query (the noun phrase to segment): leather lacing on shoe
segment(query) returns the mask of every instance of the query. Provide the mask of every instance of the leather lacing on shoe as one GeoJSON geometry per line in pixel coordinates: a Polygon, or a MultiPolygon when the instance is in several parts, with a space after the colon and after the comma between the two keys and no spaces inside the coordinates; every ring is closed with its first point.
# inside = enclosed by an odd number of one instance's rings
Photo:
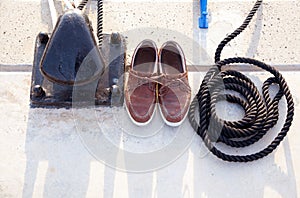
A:
{"type": "MultiPolygon", "coordinates": [[[[142,100],[148,98],[153,98],[150,103],[156,104],[156,90],[157,84],[153,77],[157,76],[154,74],[142,72],[139,71],[129,70],[128,75],[129,73],[128,78],[131,78],[131,83],[126,83],[125,89],[126,93],[125,95],[127,103],[131,105],[127,106],[126,104],[128,110],[139,117],[139,119],[144,119],[151,116],[153,108],[151,108],[147,109],[147,113],[143,115],[142,115],[133,108],[132,108],[131,104],[133,104],[132,97],[133,93],[136,89],[141,88],[141,87],[147,89],[147,87],[150,91],[150,93],[148,92],[143,92],[144,96],[139,95],[135,94],[134,93],[135,97],[141,97],[142,100]]],[[[134,104],[136,105],[143,105],[143,101],[141,104],[137,103],[134,104]]]]}
{"type": "Polygon", "coordinates": [[[188,76],[187,72],[183,73],[182,73],[174,75],[168,75],[162,74],[159,78],[159,83],[161,86],[159,90],[159,94],[162,95],[163,95],[169,90],[165,88],[169,88],[171,89],[177,87],[179,87],[182,91],[189,92],[191,91],[191,89],[188,83],[187,76],[188,76]]]}
{"type": "Polygon", "coordinates": [[[137,82],[136,84],[131,84],[133,85],[127,84],[127,90],[130,93],[136,89],[138,87],[143,85],[148,84],[148,87],[150,90],[155,92],[156,90],[156,84],[159,83],[160,76],[159,76],[155,73],[147,73],[131,70],[129,70],[128,73],[129,74],[128,78],[135,78],[137,82]]]}
{"type": "MultiPolygon", "coordinates": [[[[191,89],[188,83],[187,72],[183,73],[170,75],[162,74],[158,86],[158,98],[163,97],[168,94],[171,94],[168,92],[173,92],[173,93],[177,98],[180,105],[179,109],[174,109],[178,112],[174,115],[170,115],[169,113],[168,117],[175,119],[181,118],[178,120],[182,120],[185,116],[190,102],[190,97],[191,89]],[[177,89],[179,88],[181,93],[177,93],[177,89]]],[[[160,101],[163,112],[168,112],[163,101],[160,101]]]]}

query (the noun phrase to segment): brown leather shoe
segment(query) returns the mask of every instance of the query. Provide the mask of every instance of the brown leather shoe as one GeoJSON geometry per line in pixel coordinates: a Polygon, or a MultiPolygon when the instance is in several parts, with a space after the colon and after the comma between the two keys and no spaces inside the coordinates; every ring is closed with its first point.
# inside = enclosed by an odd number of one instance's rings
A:
{"type": "Polygon", "coordinates": [[[136,125],[142,126],[148,124],[152,120],[153,116],[156,106],[156,102],[157,94],[156,96],[157,84],[154,79],[157,74],[158,60],[157,48],[155,43],[150,40],[143,40],[137,47],[133,55],[131,65],[129,69],[129,73],[127,82],[125,84],[125,100],[126,108],[131,119],[136,125]]]}
{"type": "Polygon", "coordinates": [[[159,72],[162,77],[158,86],[158,96],[160,111],[164,120],[167,125],[172,126],[179,126],[184,120],[187,114],[190,102],[191,96],[191,90],[188,81],[188,77],[185,59],[183,52],[179,44],[173,41],[169,41],[164,43],[160,50],[159,57],[159,72]]]}

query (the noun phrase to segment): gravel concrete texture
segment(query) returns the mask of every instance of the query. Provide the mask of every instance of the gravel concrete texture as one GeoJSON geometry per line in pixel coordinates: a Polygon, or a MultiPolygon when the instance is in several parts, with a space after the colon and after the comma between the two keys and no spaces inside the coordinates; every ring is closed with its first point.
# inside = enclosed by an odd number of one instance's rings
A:
{"type": "MultiPolygon", "coordinates": [[[[121,3],[115,2],[107,2],[103,8],[109,11],[104,16],[104,28],[106,32],[117,31],[124,32],[124,35],[128,36],[128,48],[132,52],[139,41],[150,37],[160,45],[167,40],[176,40],[181,44],[190,64],[198,65],[209,64],[213,63],[213,55],[218,44],[225,36],[233,31],[241,24],[253,5],[253,1],[208,1],[209,17],[210,21],[208,30],[199,30],[197,22],[199,15],[199,5],[198,1],[190,1],[176,2],[172,3],[163,1],[153,3],[125,2],[121,3]]],[[[299,64],[300,60],[298,54],[300,54],[300,37],[298,31],[300,27],[300,19],[298,11],[300,6],[299,1],[266,1],[258,12],[248,29],[240,35],[224,49],[224,57],[242,56],[253,57],[271,64],[299,64]],[[285,14],[288,9],[288,14],[285,14]]]]}
{"type": "Polygon", "coordinates": [[[18,0],[14,0],[10,1],[6,0],[1,0],[0,5],[1,12],[0,15],[0,33],[1,37],[0,42],[1,47],[0,60],[0,64],[16,65],[17,64],[32,64],[33,60],[34,46],[35,38],[38,32],[43,31],[49,32],[51,29],[51,22],[49,12],[48,4],[47,0],[24,0],[26,1],[18,0]]]}
{"type": "MultiPolygon", "coordinates": [[[[253,1],[221,1],[217,0],[209,1],[208,5],[210,22],[208,30],[199,30],[197,23],[199,12],[199,1],[187,1],[156,1],[152,2],[146,1],[104,1],[104,32],[109,33],[116,31],[123,33],[128,43],[128,65],[131,58],[131,54],[138,43],[143,39],[150,38],[157,42],[158,46],[168,40],[176,40],[183,48],[189,64],[200,65],[205,65],[213,63],[213,54],[219,42],[229,33],[239,26],[253,5],[253,1]]],[[[247,30],[228,45],[224,50],[224,57],[241,56],[253,57],[271,64],[299,64],[300,38],[298,31],[300,27],[300,19],[298,11],[300,6],[300,1],[282,1],[266,0],[247,30]]],[[[0,43],[2,47],[0,57],[0,64],[4,65],[25,64],[32,64],[35,35],[41,31],[51,32],[52,28],[50,11],[46,0],[17,0],[11,1],[5,0],[0,2],[0,9],[9,11],[0,13],[0,19],[1,25],[0,29],[1,37],[0,43]]],[[[92,1],[87,11],[96,31],[96,2],[92,1]]],[[[55,1],[58,15],[63,12],[62,1],[55,1]]]]}

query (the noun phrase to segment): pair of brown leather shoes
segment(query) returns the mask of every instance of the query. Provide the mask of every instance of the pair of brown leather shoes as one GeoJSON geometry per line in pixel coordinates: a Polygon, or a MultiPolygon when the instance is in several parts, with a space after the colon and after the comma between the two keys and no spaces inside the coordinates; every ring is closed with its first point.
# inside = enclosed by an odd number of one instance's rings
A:
{"type": "Polygon", "coordinates": [[[162,116],[166,124],[170,126],[179,126],[185,118],[189,107],[191,96],[191,90],[188,81],[187,69],[183,52],[180,46],[175,41],[169,41],[163,44],[159,52],[155,43],[150,40],[143,40],[137,47],[133,55],[131,66],[130,65],[128,78],[125,85],[125,103],[129,116],[135,124],[142,126],[147,124],[152,120],[157,102],[162,116]]]}

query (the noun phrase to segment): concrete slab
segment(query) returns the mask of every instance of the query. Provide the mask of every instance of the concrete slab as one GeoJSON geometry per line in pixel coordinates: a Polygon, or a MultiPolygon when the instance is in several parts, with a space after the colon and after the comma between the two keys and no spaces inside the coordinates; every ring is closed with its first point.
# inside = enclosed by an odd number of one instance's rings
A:
{"type": "MultiPolygon", "coordinates": [[[[295,101],[295,115],[292,127],[286,138],[276,151],[261,160],[250,163],[230,163],[221,161],[206,150],[201,139],[195,135],[187,120],[180,128],[172,128],[159,124],[161,119],[157,114],[155,123],[159,128],[152,135],[148,129],[128,131],[126,125],[122,125],[122,121],[126,121],[127,117],[117,117],[123,113],[124,108],[112,108],[80,109],[76,111],[61,109],[30,109],[28,99],[29,95],[30,73],[0,72],[1,81],[0,88],[1,100],[0,104],[1,112],[0,116],[1,124],[0,154],[2,161],[0,165],[0,197],[127,197],[241,197],[299,197],[300,181],[300,172],[299,143],[298,123],[300,112],[299,104],[300,98],[298,87],[300,82],[298,76],[300,72],[284,72],[284,76],[287,80],[295,101]],[[172,151],[162,158],[166,147],[176,142],[176,138],[180,139],[172,151]],[[126,161],[126,152],[133,153],[135,161],[126,161]],[[148,158],[138,158],[153,152],[155,160],[148,158]],[[138,173],[123,171],[127,168],[132,171],[141,171],[138,173]],[[142,133],[146,133],[143,138],[135,136],[142,133]],[[113,145],[118,146],[118,150],[113,149],[113,145]],[[115,170],[112,166],[123,170],[115,170]]],[[[277,133],[284,120],[285,101],[280,103],[280,121],[262,140],[250,147],[240,149],[224,148],[227,153],[238,154],[252,153],[259,150],[268,144],[277,133]]],[[[246,74],[260,87],[263,80],[269,76],[263,72],[247,72],[246,74]]],[[[190,75],[190,83],[195,94],[201,77],[205,73],[193,72],[190,75]]],[[[236,116],[236,112],[240,112],[239,108],[229,107],[226,111],[229,117],[236,116]]],[[[154,129],[152,125],[148,127],[154,129]]]]}
{"type": "MultiPolygon", "coordinates": [[[[153,39],[160,47],[163,42],[170,40],[175,40],[179,42],[183,48],[187,57],[188,63],[196,65],[205,65],[213,63],[213,54],[219,42],[229,33],[239,26],[253,5],[253,1],[228,1],[218,0],[210,1],[208,6],[210,17],[209,30],[201,30],[198,28],[199,6],[199,2],[189,0],[173,2],[175,1],[155,1],[154,2],[144,1],[141,3],[137,1],[104,1],[104,32],[119,31],[125,35],[128,45],[128,64],[131,59],[132,52],[138,43],[142,40],[148,38],[153,39]]],[[[280,1],[268,0],[264,2],[262,7],[247,30],[225,48],[223,57],[242,56],[253,57],[271,64],[299,64],[300,44],[300,40],[298,32],[300,28],[300,19],[298,12],[300,6],[299,1],[290,0],[280,1]],[[285,14],[287,9],[289,14],[285,14]]],[[[38,32],[43,31],[51,32],[52,26],[50,11],[47,0],[41,0],[11,1],[5,0],[0,3],[0,10],[8,10],[0,14],[1,25],[0,29],[1,37],[0,43],[3,48],[3,52],[0,56],[0,64],[4,65],[25,64],[32,64],[33,51],[34,47],[34,39],[38,32]]],[[[94,29],[96,30],[96,2],[92,1],[88,8],[87,12],[93,22],[94,29]]],[[[63,1],[55,1],[56,8],[58,15],[62,13],[64,9],[62,7],[63,1]]]]}

